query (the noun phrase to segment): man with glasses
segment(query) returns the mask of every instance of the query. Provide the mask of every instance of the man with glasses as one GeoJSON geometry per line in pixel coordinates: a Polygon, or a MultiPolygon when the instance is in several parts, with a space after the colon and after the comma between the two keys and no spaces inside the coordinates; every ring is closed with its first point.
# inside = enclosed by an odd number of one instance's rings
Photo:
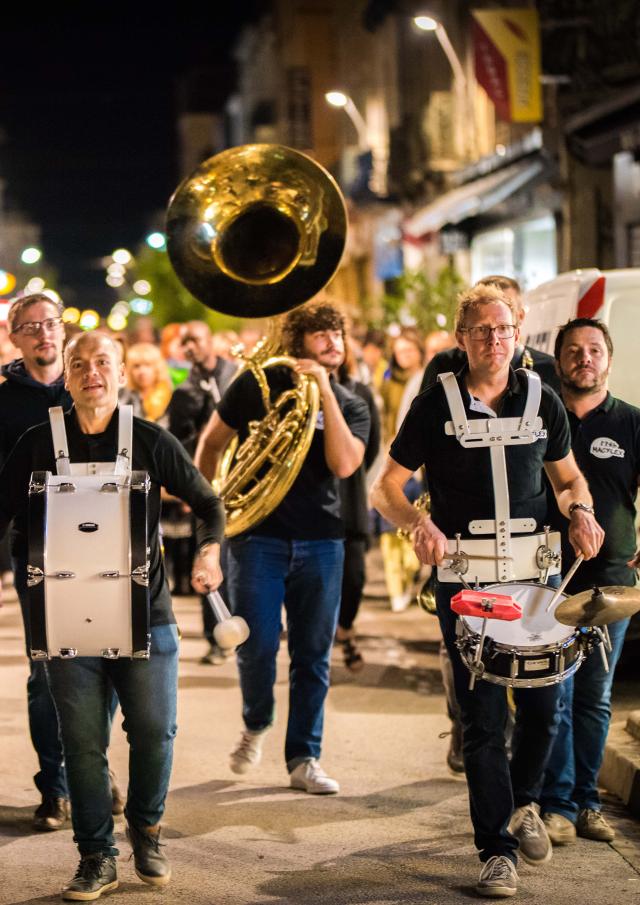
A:
{"type": "MultiPolygon", "coordinates": [[[[541,380],[559,393],[560,385],[555,368],[555,362],[553,356],[525,345],[519,341],[514,344],[514,354],[511,364],[514,369],[523,367],[534,371],[539,374],[541,380]]],[[[466,352],[458,346],[437,353],[428,364],[422,379],[421,390],[426,389],[436,383],[438,374],[450,371],[457,373],[466,363],[466,352]]],[[[484,277],[475,284],[476,287],[483,286],[494,287],[500,290],[514,303],[516,314],[516,323],[521,331],[525,316],[525,310],[522,304],[520,284],[513,278],[498,274],[484,277]]]]}
{"type": "MultiPolygon", "coordinates": [[[[540,866],[551,858],[551,847],[537,807],[544,771],[554,737],[558,686],[515,690],[516,720],[511,764],[506,757],[504,731],[507,714],[506,687],[480,680],[469,690],[469,673],[456,646],[456,616],[449,603],[463,585],[437,582],[436,603],[442,632],[451,659],[463,728],[463,752],[476,845],[483,865],[476,889],[479,894],[496,898],[517,893],[517,850],[528,863],[540,866]]],[[[385,518],[412,534],[415,551],[421,561],[435,567],[443,565],[448,541],[458,533],[469,539],[469,522],[496,518],[489,447],[466,448],[444,429],[452,417],[443,385],[439,383],[416,397],[372,491],[372,502],[385,518]],[[416,511],[403,495],[403,486],[415,470],[425,466],[431,497],[431,515],[416,511]]],[[[561,512],[569,519],[569,541],[587,560],[596,554],[604,536],[593,515],[589,490],[571,452],[569,425],[560,399],[543,385],[539,413],[543,428],[533,443],[504,446],[511,518],[534,518],[537,532],[547,523],[547,502],[543,471],[547,473],[561,512]]],[[[468,362],[456,379],[466,419],[522,418],[527,398],[527,377],[509,366],[519,337],[515,304],[496,287],[478,286],[461,296],[456,316],[456,339],[468,362]]]]}
{"type": "MultiPolygon", "coordinates": [[[[64,385],[62,351],[65,334],[62,318],[62,306],[43,293],[23,296],[12,303],[7,317],[11,341],[23,356],[2,367],[5,382],[0,385],[0,469],[22,433],[35,425],[47,420],[49,407],[61,406],[66,410],[72,406],[72,400],[64,385]]],[[[69,816],[68,792],[56,713],[42,662],[30,661],[30,672],[27,682],[27,695],[30,731],[40,768],[34,779],[43,799],[34,816],[33,825],[36,830],[57,830],[64,826],[69,816]]],[[[21,606],[28,652],[30,648],[28,638],[29,624],[26,579],[26,562],[14,561],[15,583],[21,606]]]]}

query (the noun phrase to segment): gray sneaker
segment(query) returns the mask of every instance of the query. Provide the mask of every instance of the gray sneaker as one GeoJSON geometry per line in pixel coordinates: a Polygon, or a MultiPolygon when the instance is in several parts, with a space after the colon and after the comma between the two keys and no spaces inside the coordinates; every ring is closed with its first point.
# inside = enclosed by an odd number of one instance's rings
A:
{"type": "Polygon", "coordinates": [[[549,812],[544,814],[543,821],[550,839],[554,846],[570,844],[576,842],[576,828],[572,821],[558,813],[549,812]]]}
{"type": "Polygon", "coordinates": [[[582,809],[578,815],[576,826],[577,834],[581,837],[597,841],[611,842],[615,837],[615,833],[613,829],[604,817],[600,810],[592,809],[582,809]]]}
{"type": "Polygon", "coordinates": [[[242,733],[238,742],[230,755],[230,769],[237,774],[244,774],[254,767],[258,765],[262,757],[262,746],[267,729],[256,731],[245,729],[242,733]]]}
{"type": "Polygon", "coordinates": [[[480,895],[490,897],[507,897],[515,895],[517,891],[518,876],[515,865],[507,856],[492,856],[482,867],[476,891],[480,895]]]}
{"type": "Polygon", "coordinates": [[[544,823],[539,814],[539,805],[532,803],[515,809],[509,825],[510,832],[517,837],[519,844],[519,853],[526,862],[534,867],[548,862],[552,856],[552,846],[544,823]]]}

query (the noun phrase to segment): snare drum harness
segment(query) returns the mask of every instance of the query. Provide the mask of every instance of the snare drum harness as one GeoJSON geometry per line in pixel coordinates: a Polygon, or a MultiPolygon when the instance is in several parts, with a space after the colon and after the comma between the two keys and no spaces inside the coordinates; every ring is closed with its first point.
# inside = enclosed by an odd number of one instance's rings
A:
{"type": "MultiPolygon", "coordinates": [[[[515,372],[525,375],[527,382],[527,396],[522,417],[468,419],[458,382],[452,372],[438,375],[444,390],[451,418],[445,425],[445,434],[454,436],[464,449],[489,448],[494,500],[495,519],[472,520],[468,527],[471,535],[491,535],[494,541],[494,554],[479,554],[478,559],[495,561],[495,575],[482,580],[504,582],[533,577],[536,571],[543,573],[545,580],[549,572],[557,573],[560,567],[559,548],[559,535],[551,537],[546,527],[544,535],[536,536],[531,557],[524,550],[524,541],[530,547],[530,539],[512,537],[513,534],[533,534],[537,526],[534,518],[511,519],[505,451],[506,446],[532,444],[546,435],[539,412],[541,397],[541,381],[538,373],[522,368],[515,372]],[[521,566],[517,553],[524,562],[521,566]]],[[[455,548],[449,568],[438,567],[438,580],[467,584],[462,577],[479,542],[472,540],[466,543],[469,553],[461,551],[459,533],[455,540],[455,548]]],[[[486,549],[486,544],[480,541],[481,549],[486,549]]]]}

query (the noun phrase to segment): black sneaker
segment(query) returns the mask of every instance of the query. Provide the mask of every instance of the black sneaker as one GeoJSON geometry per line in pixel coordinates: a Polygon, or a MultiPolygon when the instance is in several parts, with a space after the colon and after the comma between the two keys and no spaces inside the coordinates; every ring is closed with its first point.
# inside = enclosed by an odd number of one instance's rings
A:
{"type": "Polygon", "coordinates": [[[171,878],[171,868],[167,858],[161,850],[160,835],[160,830],[153,832],[146,830],[139,830],[128,823],[127,830],[127,836],[132,846],[135,869],[136,873],[140,879],[149,884],[157,886],[162,886],[168,884],[171,878]]]}
{"type": "Polygon", "coordinates": [[[70,815],[70,805],[68,800],[64,798],[49,797],[43,796],[41,805],[36,809],[32,823],[34,829],[40,831],[54,831],[63,828],[69,819],[70,815]]]}
{"type": "Polygon", "coordinates": [[[99,898],[103,893],[111,891],[118,887],[116,864],[115,857],[105,855],[100,852],[82,857],[73,880],[61,890],[63,900],[87,901],[99,898]]]}

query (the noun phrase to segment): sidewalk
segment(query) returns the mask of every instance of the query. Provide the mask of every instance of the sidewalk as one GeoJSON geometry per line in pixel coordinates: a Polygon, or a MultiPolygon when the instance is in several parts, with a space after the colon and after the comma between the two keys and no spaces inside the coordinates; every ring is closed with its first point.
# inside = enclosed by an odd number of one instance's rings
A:
{"type": "MultiPolygon", "coordinates": [[[[369,598],[358,620],[366,666],[356,678],[342,667],[339,650],[334,655],[333,682],[327,705],[323,766],[342,783],[339,797],[314,797],[289,790],[282,754],[287,703],[287,657],[283,649],[279,662],[277,722],[266,741],[264,760],[258,772],[241,779],[228,770],[228,754],[240,730],[240,699],[234,661],[217,668],[198,663],[207,646],[200,638],[199,604],[196,598],[178,598],[176,610],[183,635],[180,675],[179,724],[173,780],[163,834],[173,869],[173,881],[163,892],[144,886],[135,877],[122,822],[118,823],[120,889],[108,901],[125,901],[133,905],[158,901],[214,905],[345,905],[401,903],[458,903],[477,899],[473,891],[479,868],[472,842],[465,783],[450,776],[444,763],[448,740],[438,736],[448,728],[438,666],[438,622],[416,608],[393,615],[382,598],[369,598]]],[[[31,777],[36,768],[28,737],[24,687],[26,672],[17,604],[9,604],[0,610],[0,757],[3,781],[0,790],[0,905],[58,902],[58,889],[72,877],[77,861],[70,830],[34,835],[29,824],[37,800],[31,777]]],[[[605,905],[629,901],[640,894],[640,825],[610,798],[605,807],[619,835],[613,845],[584,841],[556,850],[551,862],[539,870],[522,865],[519,900],[548,905],[581,905],[589,899],[605,905]]],[[[126,777],[126,745],[119,723],[115,728],[110,760],[121,780],[126,777]]]]}

